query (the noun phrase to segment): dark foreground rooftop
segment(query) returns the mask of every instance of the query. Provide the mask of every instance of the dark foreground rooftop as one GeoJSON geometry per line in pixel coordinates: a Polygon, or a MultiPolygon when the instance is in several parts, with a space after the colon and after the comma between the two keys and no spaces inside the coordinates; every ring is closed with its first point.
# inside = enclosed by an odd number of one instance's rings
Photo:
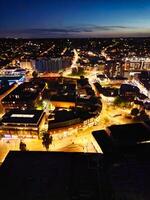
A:
{"type": "Polygon", "coordinates": [[[110,165],[107,172],[108,177],[109,177],[111,189],[115,200],[149,200],[150,198],[150,191],[149,187],[150,175],[150,161],[149,157],[150,149],[150,145],[146,144],[140,149],[142,153],[136,154],[132,153],[119,159],[110,165]]]}
{"type": "Polygon", "coordinates": [[[150,141],[150,127],[149,127],[144,123],[135,123],[131,124],[115,125],[113,125],[107,128],[110,130],[110,135],[118,144],[123,145],[131,145],[148,141],[150,141]]]}
{"type": "Polygon", "coordinates": [[[105,154],[110,154],[114,156],[119,156],[143,153],[144,155],[147,151],[147,148],[150,149],[150,130],[149,121],[145,122],[132,124],[114,125],[113,125],[109,127],[105,130],[95,131],[92,133],[96,141],[101,148],[102,152],[105,154]]]}
{"type": "Polygon", "coordinates": [[[144,154],[141,148],[141,153],[136,154],[135,152],[117,159],[111,155],[111,159],[109,159],[108,155],[96,154],[52,152],[10,152],[0,168],[0,194],[2,198],[6,200],[10,199],[21,200],[61,200],[59,199],[66,200],[142,200],[140,199],[149,200],[150,198],[149,182],[150,178],[150,161],[149,157],[150,151],[150,145],[146,143],[147,149],[144,154]]]}
{"type": "Polygon", "coordinates": [[[102,172],[99,163],[101,163],[102,156],[95,154],[73,153],[44,152],[10,152],[2,165],[0,169],[0,194],[5,200],[9,199],[22,200],[29,200],[33,199],[38,200],[71,200],[69,199],[80,200],[84,199],[91,200],[104,199],[104,195],[102,185],[102,172]]]}

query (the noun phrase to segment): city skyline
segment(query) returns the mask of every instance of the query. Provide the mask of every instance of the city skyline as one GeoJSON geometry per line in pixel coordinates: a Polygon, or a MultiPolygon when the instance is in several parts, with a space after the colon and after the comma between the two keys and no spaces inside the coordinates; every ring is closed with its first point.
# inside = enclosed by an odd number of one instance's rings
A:
{"type": "Polygon", "coordinates": [[[136,3],[128,0],[121,2],[118,0],[112,0],[107,2],[103,0],[95,0],[94,2],[91,0],[84,1],[78,0],[74,1],[70,0],[61,0],[63,1],[56,0],[34,1],[36,0],[29,1],[29,0],[21,2],[17,0],[12,1],[8,0],[7,1],[1,0],[0,25],[0,37],[10,37],[33,38],[60,38],[73,37],[77,38],[90,37],[149,37],[150,35],[149,16],[150,18],[150,2],[147,0],[137,0],[136,3]]]}

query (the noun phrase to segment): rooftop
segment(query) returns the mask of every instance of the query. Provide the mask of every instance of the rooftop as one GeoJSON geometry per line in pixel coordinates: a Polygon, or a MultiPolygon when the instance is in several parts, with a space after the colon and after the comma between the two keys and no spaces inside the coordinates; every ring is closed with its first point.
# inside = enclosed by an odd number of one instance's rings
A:
{"type": "Polygon", "coordinates": [[[14,82],[21,79],[22,78],[24,77],[22,76],[0,76],[0,81],[8,80],[9,81],[14,81],[14,82]]]}
{"type": "Polygon", "coordinates": [[[123,125],[113,125],[107,128],[107,130],[95,131],[92,134],[94,137],[96,141],[105,155],[110,155],[110,154],[118,157],[128,155],[134,154],[139,154],[147,152],[148,148],[150,151],[150,133],[149,124],[145,122],[146,123],[127,124],[123,125]]]}
{"type": "MultiPolygon", "coordinates": [[[[149,200],[150,196],[149,184],[150,170],[149,171],[150,163],[149,156],[147,156],[150,152],[150,146],[148,143],[147,148],[143,147],[147,150],[144,152],[142,151],[135,154],[131,154],[130,156],[124,157],[112,163],[108,170],[108,176],[110,181],[111,189],[113,192],[113,196],[115,200],[122,199],[130,200],[132,199],[139,200],[143,199],[145,200],[149,200]]],[[[141,150],[143,149],[138,149],[141,150]]]]}
{"type": "Polygon", "coordinates": [[[0,169],[0,193],[6,200],[11,198],[16,200],[33,199],[40,199],[45,200],[49,199],[56,200],[60,199],[64,200],[69,199],[74,199],[78,200],[84,199],[90,200],[103,199],[101,170],[99,164],[102,158],[100,155],[96,154],[72,153],[44,152],[10,152],[2,165],[0,169]]]}
{"type": "Polygon", "coordinates": [[[42,90],[44,89],[45,85],[44,83],[24,82],[26,83],[24,83],[20,85],[14,90],[3,99],[2,103],[13,102],[20,102],[22,103],[30,101],[34,101],[42,90]]]}
{"type": "Polygon", "coordinates": [[[110,136],[117,142],[121,145],[131,145],[146,141],[150,141],[150,128],[149,128],[143,123],[136,123],[132,124],[116,125],[113,125],[107,128],[110,130],[110,136]]]}
{"type": "MultiPolygon", "coordinates": [[[[48,152],[19,152],[9,152],[9,153],[0,168],[0,193],[6,200],[10,199],[21,200],[38,199],[46,200],[50,199],[55,200],[62,199],[91,200],[95,200],[99,199],[104,200],[112,200],[124,199],[129,200],[133,199],[140,200],[142,199],[149,200],[150,194],[149,185],[150,169],[149,171],[150,161],[148,156],[143,156],[143,153],[131,155],[127,157],[124,157],[114,160],[111,155],[111,161],[106,157],[100,154],[78,153],[48,152]]],[[[149,156],[150,151],[150,144],[146,151],[149,156]]]]}
{"type": "Polygon", "coordinates": [[[5,123],[10,124],[38,124],[38,123],[41,118],[43,114],[43,110],[11,110],[5,114],[2,119],[2,123],[5,124],[5,123]]]}

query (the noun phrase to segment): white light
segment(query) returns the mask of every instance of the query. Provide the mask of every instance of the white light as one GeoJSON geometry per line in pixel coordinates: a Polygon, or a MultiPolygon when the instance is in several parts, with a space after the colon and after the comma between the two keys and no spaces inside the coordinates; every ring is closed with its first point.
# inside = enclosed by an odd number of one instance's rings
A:
{"type": "Polygon", "coordinates": [[[13,114],[9,117],[16,118],[33,118],[34,116],[34,114],[13,114]]]}

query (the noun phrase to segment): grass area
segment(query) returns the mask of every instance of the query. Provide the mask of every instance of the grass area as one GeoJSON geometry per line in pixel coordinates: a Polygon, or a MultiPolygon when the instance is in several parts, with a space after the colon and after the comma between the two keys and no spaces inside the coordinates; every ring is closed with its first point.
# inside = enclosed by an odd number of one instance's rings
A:
{"type": "Polygon", "coordinates": [[[131,102],[119,96],[117,96],[114,101],[114,106],[122,107],[123,109],[123,107],[127,108],[131,108],[131,102]]]}

